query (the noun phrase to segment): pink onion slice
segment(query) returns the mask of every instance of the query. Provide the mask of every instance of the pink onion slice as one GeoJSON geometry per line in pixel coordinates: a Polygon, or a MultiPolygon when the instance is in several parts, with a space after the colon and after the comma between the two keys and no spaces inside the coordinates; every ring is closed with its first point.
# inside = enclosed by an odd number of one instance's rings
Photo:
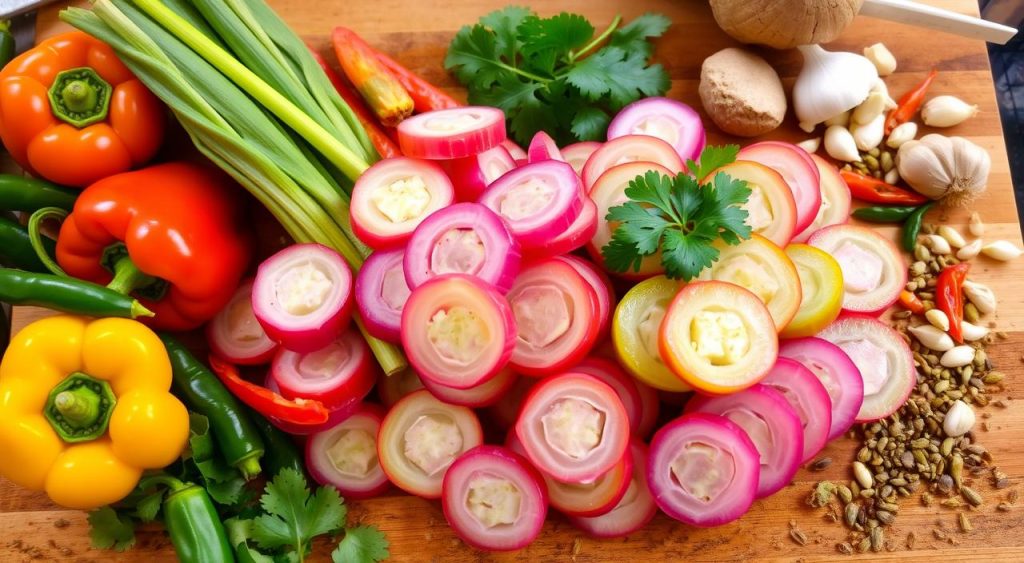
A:
{"type": "Polygon", "coordinates": [[[633,460],[633,470],[626,492],[612,510],[602,515],[591,517],[570,516],[569,520],[575,526],[594,538],[613,538],[626,536],[640,529],[652,520],[658,509],[649,488],[647,478],[648,468],[647,464],[648,448],[639,438],[634,437],[630,443],[630,456],[633,460]]]}
{"type": "Polygon", "coordinates": [[[489,185],[510,170],[516,168],[516,163],[505,146],[499,145],[480,153],[463,158],[446,161],[444,165],[455,188],[455,196],[457,201],[476,201],[484,192],[489,185]]]}
{"type": "Polygon", "coordinates": [[[582,171],[585,164],[592,154],[602,146],[601,142],[585,141],[572,144],[565,147],[561,150],[562,155],[566,161],[571,165],[578,175],[582,175],[582,171]]]}
{"type": "Polygon", "coordinates": [[[345,498],[360,499],[370,498],[385,492],[391,485],[379,463],[377,449],[377,436],[385,410],[378,405],[363,404],[356,413],[333,427],[310,435],[306,442],[305,453],[306,467],[312,477],[320,484],[334,486],[345,498]]]}
{"type": "Polygon", "coordinates": [[[593,238],[599,226],[598,208],[592,199],[586,197],[583,202],[583,206],[579,215],[576,219],[564,232],[539,246],[525,247],[523,251],[527,258],[532,259],[544,258],[566,254],[582,247],[593,238]]]}
{"type": "Polygon", "coordinates": [[[399,146],[404,154],[411,157],[436,160],[462,158],[488,150],[506,140],[504,112],[496,108],[477,106],[466,106],[428,112],[409,117],[398,125],[399,146]]]}
{"type": "Polygon", "coordinates": [[[617,394],[625,407],[631,430],[634,435],[638,434],[643,416],[643,405],[641,397],[634,380],[629,376],[613,361],[595,356],[590,356],[573,367],[572,371],[593,376],[610,386],[617,394]]]}
{"type": "Polygon", "coordinates": [[[463,454],[449,468],[444,479],[442,504],[445,516],[453,530],[464,542],[479,549],[494,551],[506,551],[520,549],[530,544],[541,533],[547,513],[548,502],[546,489],[537,471],[520,455],[498,446],[481,445],[463,454]]]}
{"type": "Polygon", "coordinates": [[[696,396],[687,403],[686,412],[702,412],[724,416],[743,428],[760,453],[760,474],[756,497],[763,498],[776,492],[790,482],[800,465],[803,453],[803,430],[799,417],[781,393],[763,385],[757,384],[740,392],[716,397],[696,396]]]}
{"type": "Polygon", "coordinates": [[[510,171],[491,184],[478,201],[504,219],[509,230],[523,245],[539,246],[564,232],[581,213],[584,201],[579,178],[568,164],[553,159],[528,164],[510,171]]]}
{"type": "Polygon", "coordinates": [[[804,444],[801,462],[806,462],[813,458],[826,444],[831,426],[832,408],[830,396],[824,386],[812,372],[797,361],[780,357],[767,376],[760,383],[774,389],[783,395],[799,417],[803,428],[804,444]]]}
{"type": "Polygon", "coordinates": [[[671,144],[682,160],[697,160],[705,145],[705,131],[699,114],[691,107],[681,102],[662,97],[651,97],[631,103],[621,110],[609,124],[606,138],[610,140],[629,135],[644,135],[656,137],[671,144]]]}
{"type": "Polygon", "coordinates": [[[917,382],[915,363],[910,349],[900,335],[890,325],[873,318],[858,316],[840,317],[820,332],[819,337],[835,344],[845,352],[857,367],[863,381],[864,400],[856,416],[856,422],[869,422],[886,417],[898,410],[906,401],[917,382]]]}
{"type": "Polygon", "coordinates": [[[207,341],[212,351],[218,356],[234,364],[243,365],[260,365],[269,362],[278,348],[278,343],[269,338],[255,316],[252,309],[252,295],[253,279],[243,280],[225,307],[207,324],[205,331],[207,341]]]}
{"type": "Polygon", "coordinates": [[[375,249],[393,248],[404,244],[411,235],[416,226],[432,213],[450,205],[454,199],[454,190],[451,181],[438,164],[430,161],[403,157],[394,157],[378,161],[359,177],[352,190],[349,212],[353,231],[362,242],[375,249]]]}
{"type": "Polygon", "coordinates": [[[552,160],[566,162],[566,160],[559,149],[556,142],[545,131],[538,131],[531,140],[527,152],[527,157],[528,163],[534,163],[552,160]]]}
{"type": "Polygon", "coordinates": [[[582,176],[584,186],[589,193],[601,175],[613,167],[630,162],[644,162],[652,164],[651,169],[662,167],[667,168],[673,175],[684,170],[684,164],[679,155],[672,146],[659,138],[643,135],[626,135],[606,142],[597,150],[593,153],[584,166],[582,176]]]}
{"type": "Polygon", "coordinates": [[[292,399],[309,399],[321,401],[328,409],[336,410],[352,403],[359,403],[371,391],[376,380],[372,355],[365,341],[357,331],[350,328],[338,338],[320,350],[308,353],[299,353],[283,349],[275,356],[270,369],[271,376],[285,398],[292,399]]]}
{"type": "Polygon", "coordinates": [[[366,260],[356,276],[355,285],[355,300],[361,318],[368,332],[374,337],[391,342],[400,342],[401,316],[402,310],[411,292],[406,281],[403,265],[404,249],[375,251],[366,260]]]}
{"type": "Polygon", "coordinates": [[[821,205],[812,223],[797,236],[793,237],[793,242],[805,243],[816,231],[829,226],[848,223],[852,204],[852,197],[848,185],[842,177],[837,167],[830,162],[816,154],[810,154],[819,172],[820,179],[821,205]]]}
{"type": "Polygon", "coordinates": [[[832,406],[831,425],[827,440],[835,439],[845,433],[852,425],[864,401],[864,384],[857,366],[842,349],[829,341],[813,337],[780,341],[779,356],[799,362],[818,378],[829,394],[832,406]]]}
{"type": "Polygon", "coordinates": [[[764,141],[743,147],[736,158],[761,163],[773,169],[781,175],[792,190],[797,209],[797,219],[793,236],[799,236],[814,220],[821,205],[820,175],[817,166],[805,150],[792,144],[778,141],[764,141]]]}
{"type": "Polygon", "coordinates": [[[436,276],[455,273],[471,275],[495,286],[503,293],[509,289],[518,273],[520,260],[520,245],[509,231],[501,217],[486,207],[476,203],[457,203],[433,214],[420,224],[409,241],[404,259],[404,270],[408,286],[414,289],[436,276]]]}
{"type": "Polygon", "coordinates": [[[278,252],[263,262],[258,268],[252,291],[252,305],[254,315],[270,338],[280,343],[287,349],[299,352],[313,352],[332,342],[344,329],[350,319],[353,278],[347,263],[336,251],[319,244],[308,243],[292,245],[278,252]]]}
{"type": "Polygon", "coordinates": [[[902,253],[890,240],[873,229],[864,226],[843,224],[822,228],[809,238],[808,244],[829,253],[839,264],[843,274],[843,311],[877,316],[886,310],[895,302],[906,285],[908,274],[907,265],[902,253]]]}
{"type": "Polygon", "coordinates": [[[510,139],[507,139],[500,144],[509,151],[509,154],[515,162],[519,161],[526,162],[528,157],[527,152],[520,146],[510,139]]]}
{"type": "Polygon", "coordinates": [[[754,501],[759,479],[759,454],[754,444],[743,429],[725,417],[706,413],[688,413],[670,422],[657,431],[651,442],[647,465],[647,481],[655,502],[667,515],[686,524],[703,527],[717,526],[734,521],[747,512],[754,501]]]}
{"type": "Polygon", "coordinates": [[[601,338],[607,335],[611,324],[611,317],[617,303],[617,299],[611,281],[607,275],[592,262],[573,255],[563,255],[556,258],[570,265],[592,286],[597,295],[598,300],[599,334],[601,338]]]}
{"type": "Polygon", "coordinates": [[[471,276],[460,274],[446,274],[433,279],[416,288],[407,300],[402,317],[402,343],[411,365],[422,378],[456,389],[468,389],[481,384],[493,377],[505,366],[512,355],[516,340],[517,328],[514,315],[508,301],[493,287],[471,276]]]}
{"type": "Polygon", "coordinates": [[[475,408],[487,407],[496,403],[504,397],[520,376],[508,367],[500,371],[494,377],[483,383],[468,389],[457,389],[437,384],[429,378],[422,378],[423,386],[439,399],[447,403],[475,408]]]}

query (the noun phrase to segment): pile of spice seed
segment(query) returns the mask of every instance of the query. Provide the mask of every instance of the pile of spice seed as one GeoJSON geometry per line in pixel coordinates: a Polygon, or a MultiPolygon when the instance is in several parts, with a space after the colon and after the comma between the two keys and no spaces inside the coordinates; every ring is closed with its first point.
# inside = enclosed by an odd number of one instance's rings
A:
{"type": "MultiPolygon", "coordinates": [[[[996,490],[1009,486],[1008,477],[992,465],[991,455],[977,440],[975,410],[989,405],[988,391],[1002,389],[1003,373],[994,370],[985,348],[1006,334],[989,330],[996,324],[982,317],[995,311],[995,297],[989,288],[966,280],[969,264],[955,257],[956,245],[935,232],[956,238],[958,234],[926,224],[922,229],[923,241],[915,246],[906,289],[900,300],[904,308],[892,315],[892,323],[911,347],[917,371],[917,384],[904,406],[888,418],[856,427],[850,433],[861,442],[852,466],[853,479],[846,483],[819,482],[807,500],[812,506],[828,508],[827,518],[843,524],[849,530],[847,541],[837,543],[837,551],[847,554],[896,549],[899,543],[912,550],[916,538],[912,531],[903,543],[886,537],[885,532],[895,521],[900,509],[900,499],[922,488],[921,502],[958,511],[958,528],[965,533],[973,529],[968,513],[987,502],[973,482],[987,476],[996,490]],[[962,319],[952,319],[943,310],[957,309],[956,299],[961,300],[962,319]],[[963,336],[964,343],[958,346],[950,336],[950,330],[963,336]]],[[[956,537],[936,528],[935,538],[956,544],[956,537]]],[[[811,470],[826,468],[831,460],[823,459],[811,464],[811,470]]],[[[1009,510],[1004,501],[996,509],[1009,510]]]]}

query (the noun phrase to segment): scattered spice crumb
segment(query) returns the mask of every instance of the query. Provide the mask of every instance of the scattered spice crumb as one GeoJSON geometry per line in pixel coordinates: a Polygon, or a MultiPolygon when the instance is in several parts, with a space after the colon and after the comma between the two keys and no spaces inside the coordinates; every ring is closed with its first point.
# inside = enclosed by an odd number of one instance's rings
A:
{"type": "Polygon", "coordinates": [[[1008,492],[1006,497],[1008,502],[1012,504],[1016,502],[1018,498],[1018,490],[1014,489],[1008,492]]]}
{"type": "Polygon", "coordinates": [[[572,556],[574,560],[581,553],[582,549],[582,541],[580,537],[576,537],[574,540],[572,550],[572,556]]]}
{"type": "Polygon", "coordinates": [[[906,540],[906,546],[908,550],[913,550],[916,540],[916,535],[913,531],[909,531],[907,535],[906,540]]]}
{"type": "Polygon", "coordinates": [[[67,528],[70,524],[69,520],[62,518],[60,518],[53,522],[54,527],[60,529],[67,528]]]}
{"type": "Polygon", "coordinates": [[[1007,512],[1011,510],[1011,505],[1005,502],[1000,502],[996,507],[998,511],[1003,512],[1007,512]]]}
{"type": "Polygon", "coordinates": [[[961,512],[958,516],[958,523],[961,531],[965,533],[969,532],[973,530],[973,526],[965,513],[961,512]]]}
{"type": "Polygon", "coordinates": [[[945,540],[947,536],[945,532],[937,528],[936,528],[932,530],[933,532],[934,537],[939,540],[945,540]]]}

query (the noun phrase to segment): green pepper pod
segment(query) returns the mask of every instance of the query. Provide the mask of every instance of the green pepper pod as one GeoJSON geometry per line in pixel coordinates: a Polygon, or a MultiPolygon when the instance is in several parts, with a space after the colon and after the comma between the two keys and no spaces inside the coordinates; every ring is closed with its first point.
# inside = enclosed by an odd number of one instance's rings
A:
{"type": "Polygon", "coordinates": [[[30,213],[45,207],[55,207],[66,210],[71,211],[80,192],[38,179],[18,175],[6,174],[0,174],[0,210],[19,211],[30,213]]]}
{"type": "Polygon", "coordinates": [[[16,53],[16,46],[14,37],[10,30],[10,20],[0,21],[0,68],[7,65],[14,57],[16,53]]]}
{"type": "Polygon", "coordinates": [[[911,214],[908,217],[904,223],[901,240],[904,250],[913,253],[919,232],[923,221],[924,216],[935,204],[935,202],[930,202],[919,207],[911,214]]]}
{"type": "Polygon", "coordinates": [[[176,394],[184,400],[190,409],[209,418],[212,433],[226,461],[241,472],[245,479],[250,480],[261,472],[260,459],[265,453],[264,442],[252,419],[237,400],[210,371],[205,365],[200,362],[179,342],[167,334],[159,334],[169,354],[173,370],[173,387],[176,394]]]}
{"type": "Polygon", "coordinates": [[[862,220],[875,223],[894,223],[903,222],[919,208],[914,206],[870,206],[856,209],[852,214],[853,217],[862,220]]]}
{"type": "Polygon", "coordinates": [[[271,479],[284,469],[292,469],[301,475],[305,474],[305,467],[302,455],[291,437],[276,427],[268,419],[248,408],[252,420],[262,436],[266,449],[264,461],[267,471],[266,478],[271,479]]]}
{"type": "MultiPolygon", "coordinates": [[[[0,263],[12,267],[33,272],[47,272],[46,266],[40,260],[31,244],[31,240],[27,229],[19,223],[0,215],[0,263]]],[[[44,249],[52,256],[55,252],[56,242],[46,236],[42,240],[44,249]]]]}
{"type": "Polygon", "coordinates": [[[81,314],[96,317],[109,317],[136,318],[142,316],[153,316],[153,313],[140,304],[137,300],[102,286],[78,279],[50,274],[29,272],[7,268],[0,268],[0,301],[16,305],[34,305],[68,313],[81,314]]]}
{"type": "Polygon", "coordinates": [[[163,504],[164,515],[163,519],[178,558],[183,563],[231,563],[235,561],[234,553],[218,514],[206,490],[199,486],[192,484],[179,483],[180,486],[172,487],[163,504]]]}

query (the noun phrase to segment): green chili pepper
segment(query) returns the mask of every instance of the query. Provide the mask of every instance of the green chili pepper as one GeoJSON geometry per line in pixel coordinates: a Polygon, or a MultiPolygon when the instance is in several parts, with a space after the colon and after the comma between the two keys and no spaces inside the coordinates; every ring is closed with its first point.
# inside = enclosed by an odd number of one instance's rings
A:
{"type": "Polygon", "coordinates": [[[935,204],[935,202],[931,202],[918,207],[904,222],[901,242],[905,251],[909,252],[913,252],[916,244],[918,234],[920,230],[924,216],[935,204]]]}
{"type": "Polygon", "coordinates": [[[14,37],[10,30],[10,20],[0,21],[0,69],[14,58],[16,51],[14,37]]]}
{"type": "Polygon", "coordinates": [[[905,220],[919,208],[915,206],[870,206],[856,209],[852,214],[855,218],[869,222],[880,223],[897,223],[905,220]]]}
{"type": "Polygon", "coordinates": [[[136,318],[140,316],[154,316],[151,312],[133,298],[90,282],[51,274],[29,272],[6,268],[0,268],[0,301],[16,305],[35,305],[63,312],[99,317],[109,317],[136,318]]]}
{"type": "Polygon", "coordinates": [[[273,425],[268,419],[251,409],[247,409],[254,424],[258,429],[264,441],[266,452],[264,459],[267,472],[266,477],[271,479],[284,469],[289,468],[293,469],[301,475],[305,473],[304,462],[298,448],[291,437],[273,425]]]}
{"type": "Polygon", "coordinates": [[[228,540],[226,532],[219,515],[206,490],[198,485],[183,482],[166,474],[161,474],[144,478],[140,483],[140,487],[145,489],[154,485],[166,485],[169,491],[163,502],[163,520],[178,558],[183,563],[235,563],[234,551],[228,540]]]}
{"type": "MultiPolygon", "coordinates": [[[[0,215],[0,263],[7,266],[33,272],[47,272],[46,266],[40,261],[35,250],[32,246],[30,237],[27,229],[19,223],[0,215]]],[[[56,242],[49,238],[43,236],[42,241],[44,249],[51,255],[55,253],[56,242]]]]}
{"type": "Polygon", "coordinates": [[[69,211],[73,208],[75,202],[80,192],[41,180],[12,174],[0,174],[0,210],[31,212],[47,207],[55,207],[69,211]]]}
{"type": "Polygon", "coordinates": [[[263,440],[252,419],[237,400],[210,371],[205,365],[200,362],[180,343],[165,333],[160,336],[168,352],[173,370],[173,388],[176,394],[183,399],[190,409],[209,418],[212,433],[226,461],[240,471],[245,479],[252,479],[260,473],[260,460],[266,451],[263,440]]]}

